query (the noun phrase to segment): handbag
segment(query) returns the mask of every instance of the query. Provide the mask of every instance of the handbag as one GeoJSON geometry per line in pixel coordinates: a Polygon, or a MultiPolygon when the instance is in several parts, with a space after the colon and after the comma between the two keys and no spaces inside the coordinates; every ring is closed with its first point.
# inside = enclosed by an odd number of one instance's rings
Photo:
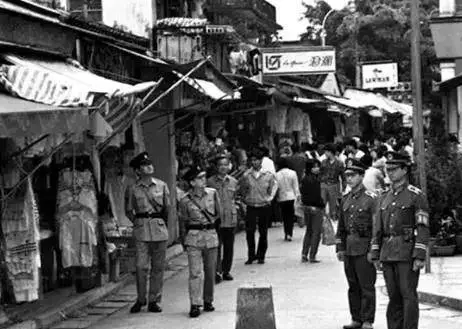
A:
{"type": "Polygon", "coordinates": [[[305,226],[305,219],[303,206],[300,200],[298,199],[295,200],[294,209],[296,218],[298,226],[301,228],[305,226]]]}

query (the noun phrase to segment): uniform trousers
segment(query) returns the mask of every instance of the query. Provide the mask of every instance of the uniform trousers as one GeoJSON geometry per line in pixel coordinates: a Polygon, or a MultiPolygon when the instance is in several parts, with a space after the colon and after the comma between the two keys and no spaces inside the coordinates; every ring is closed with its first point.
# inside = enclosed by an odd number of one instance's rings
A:
{"type": "Polygon", "coordinates": [[[329,215],[331,219],[336,221],[338,218],[339,199],[341,198],[340,188],[340,184],[339,183],[335,184],[331,184],[321,183],[321,196],[323,199],[326,205],[328,204],[329,208],[329,215]]]}
{"type": "Polygon", "coordinates": [[[295,200],[289,200],[287,201],[282,201],[278,202],[281,212],[281,214],[284,226],[284,231],[285,235],[291,236],[292,238],[293,234],[294,221],[295,215],[294,204],[295,200]]]}
{"type": "Polygon", "coordinates": [[[376,276],[376,270],[375,266],[367,261],[367,255],[360,255],[358,256],[345,256],[344,263],[344,269],[348,283],[348,297],[351,317],[353,321],[361,323],[367,322],[374,323],[376,306],[376,292],[375,288],[376,276]]]}
{"type": "Polygon", "coordinates": [[[419,278],[419,271],[413,271],[413,261],[404,261],[402,262],[383,262],[383,273],[389,298],[389,302],[386,315],[387,319],[388,329],[418,329],[419,309],[417,289],[419,278]]]}
{"type": "Polygon", "coordinates": [[[267,233],[268,235],[268,226],[271,219],[271,214],[272,210],[271,206],[255,207],[247,206],[246,223],[246,237],[248,248],[248,259],[255,259],[264,260],[265,256],[268,246],[267,233]],[[259,237],[257,253],[255,255],[255,233],[258,225],[259,237]]]}
{"type": "Polygon", "coordinates": [[[147,302],[146,297],[147,293],[148,275],[149,272],[149,303],[153,302],[160,303],[162,295],[163,282],[167,245],[167,241],[161,241],[155,242],[135,241],[136,255],[136,279],[138,302],[144,306],[147,302]]]}
{"type": "Polygon", "coordinates": [[[210,248],[204,247],[187,246],[187,250],[189,269],[189,292],[191,305],[203,305],[204,303],[213,303],[216,269],[218,247],[210,248]]]}
{"type": "Polygon", "coordinates": [[[234,252],[234,244],[236,227],[223,227],[219,229],[219,245],[217,253],[217,273],[230,273],[232,265],[234,252]]]}

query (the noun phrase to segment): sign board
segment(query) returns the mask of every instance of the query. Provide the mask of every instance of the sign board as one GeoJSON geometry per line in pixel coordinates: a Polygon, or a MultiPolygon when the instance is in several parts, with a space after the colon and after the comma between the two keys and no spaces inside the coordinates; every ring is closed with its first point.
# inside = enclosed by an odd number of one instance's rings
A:
{"type": "Polygon", "coordinates": [[[262,71],[264,75],[318,74],[323,73],[335,72],[336,68],[335,49],[330,47],[301,47],[297,48],[266,48],[261,49],[262,55],[262,71]]]}
{"type": "Polygon", "coordinates": [[[111,27],[117,27],[126,31],[142,37],[149,37],[149,33],[153,26],[153,11],[154,9],[152,0],[129,0],[117,1],[116,5],[114,0],[102,0],[103,23],[111,27]]]}
{"type": "Polygon", "coordinates": [[[397,63],[380,63],[376,64],[362,64],[362,88],[365,89],[388,88],[398,86],[398,67],[397,63]]]}

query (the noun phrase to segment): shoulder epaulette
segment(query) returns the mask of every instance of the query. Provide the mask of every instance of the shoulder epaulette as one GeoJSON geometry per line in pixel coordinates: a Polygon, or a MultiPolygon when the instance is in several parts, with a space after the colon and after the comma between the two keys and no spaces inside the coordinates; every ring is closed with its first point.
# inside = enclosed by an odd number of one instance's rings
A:
{"type": "Polygon", "coordinates": [[[418,188],[412,185],[408,185],[408,190],[416,194],[422,194],[422,191],[418,188]]]}
{"type": "Polygon", "coordinates": [[[377,194],[371,191],[367,190],[366,189],[365,194],[371,197],[372,198],[377,198],[378,196],[377,194]]]}

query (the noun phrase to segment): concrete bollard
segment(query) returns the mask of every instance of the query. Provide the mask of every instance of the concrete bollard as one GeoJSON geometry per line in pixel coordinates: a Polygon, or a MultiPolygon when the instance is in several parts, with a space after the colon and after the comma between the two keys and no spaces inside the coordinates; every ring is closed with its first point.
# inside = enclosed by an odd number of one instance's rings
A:
{"type": "Polygon", "coordinates": [[[256,287],[254,286],[245,286],[238,289],[237,296],[236,321],[236,329],[276,329],[274,305],[273,302],[272,290],[271,286],[256,287]]]}

